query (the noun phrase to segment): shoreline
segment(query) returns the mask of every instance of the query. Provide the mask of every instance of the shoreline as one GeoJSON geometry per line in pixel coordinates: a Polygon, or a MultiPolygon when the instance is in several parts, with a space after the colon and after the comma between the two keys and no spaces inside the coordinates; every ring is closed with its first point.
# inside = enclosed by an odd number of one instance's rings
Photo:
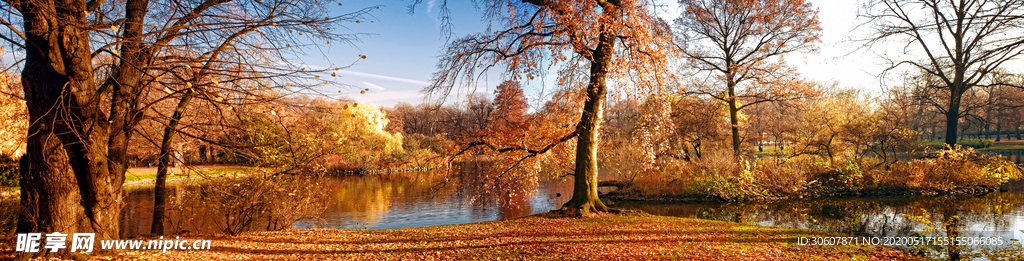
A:
{"type": "MultiPolygon", "coordinates": [[[[196,174],[181,175],[181,174],[169,175],[166,181],[167,186],[177,185],[201,179],[211,179],[224,178],[230,176],[233,178],[241,178],[264,174],[263,172],[253,171],[255,172],[239,173],[209,174],[210,175],[196,174]]],[[[125,181],[122,186],[122,190],[128,190],[152,188],[155,186],[156,178],[146,178],[144,179],[125,181]]],[[[20,189],[13,189],[0,191],[0,201],[13,200],[18,200],[20,197],[20,189]]]]}
{"type": "Polygon", "coordinates": [[[619,190],[612,191],[601,195],[599,198],[617,201],[661,203],[725,203],[748,202],[769,202],[789,200],[808,199],[853,198],[863,198],[897,196],[938,196],[949,195],[953,196],[970,195],[982,195],[995,192],[1003,192],[1007,190],[997,187],[993,187],[977,186],[979,187],[959,188],[948,190],[927,189],[923,190],[911,190],[907,189],[891,190],[872,190],[839,192],[822,195],[800,195],[745,199],[727,199],[712,197],[699,197],[667,195],[637,195],[619,190]]]}

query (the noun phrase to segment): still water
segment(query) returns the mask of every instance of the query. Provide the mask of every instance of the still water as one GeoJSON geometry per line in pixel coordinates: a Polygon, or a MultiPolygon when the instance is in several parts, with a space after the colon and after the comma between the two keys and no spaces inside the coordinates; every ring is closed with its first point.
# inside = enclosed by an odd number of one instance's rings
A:
{"type": "MultiPolygon", "coordinates": [[[[980,195],[958,196],[919,196],[807,199],[766,202],[732,203],[675,203],[607,202],[614,207],[641,210],[653,214],[707,219],[763,225],[802,228],[843,235],[877,237],[910,237],[929,232],[933,236],[945,236],[947,231],[955,231],[956,235],[971,237],[1001,237],[1007,240],[1024,238],[1024,181],[1017,181],[1003,186],[1004,191],[980,195]]],[[[306,189],[326,193],[324,208],[293,224],[295,228],[385,229],[445,225],[491,221],[550,211],[567,201],[572,191],[571,178],[521,182],[512,184],[495,182],[468,171],[443,183],[427,173],[395,175],[326,178],[306,189]]],[[[123,214],[123,236],[128,237],[149,233],[153,195],[151,190],[128,191],[128,205],[123,214]]],[[[180,232],[222,233],[226,218],[215,213],[171,210],[166,227],[170,233],[180,232]]],[[[265,230],[269,224],[266,220],[257,220],[242,231],[265,230]]],[[[171,195],[181,197],[185,188],[171,188],[171,195]]]]}

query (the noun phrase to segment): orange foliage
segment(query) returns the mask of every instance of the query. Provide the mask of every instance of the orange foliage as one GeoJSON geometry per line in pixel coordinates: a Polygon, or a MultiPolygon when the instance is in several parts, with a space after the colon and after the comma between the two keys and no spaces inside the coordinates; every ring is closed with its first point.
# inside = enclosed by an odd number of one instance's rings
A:
{"type": "MultiPolygon", "coordinates": [[[[606,215],[591,219],[555,218],[550,215],[462,225],[386,230],[303,229],[244,233],[237,236],[213,238],[211,250],[193,251],[172,250],[165,253],[158,251],[126,251],[119,253],[115,259],[190,260],[194,259],[215,260],[508,260],[552,259],[557,260],[835,260],[840,259],[863,260],[922,260],[894,247],[865,245],[830,246],[797,244],[798,237],[817,237],[828,236],[821,233],[795,229],[754,226],[728,222],[646,215],[606,215]]],[[[180,238],[193,240],[201,237],[184,235],[180,238]]]]}

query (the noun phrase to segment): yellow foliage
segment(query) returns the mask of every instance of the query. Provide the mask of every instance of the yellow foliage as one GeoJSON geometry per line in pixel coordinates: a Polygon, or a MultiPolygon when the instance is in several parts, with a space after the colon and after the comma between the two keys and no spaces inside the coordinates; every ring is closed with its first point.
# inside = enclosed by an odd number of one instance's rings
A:
{"type": "Polygon", "coordinates": [[[16,90],[20,88],[15,86],[14,76],[5,72],[0,74],[0,155],[10,156],[13,158],[18,158],[26,152],[26,137],[28,126],[28,114],[25,100],[16,96],[16,90]]]}
{"type": "Polygon", "coordinates": [[[388,154],[402,151],[402,135],[399,133],[388,133],[385,128],[389,122],[384,112],[379,108],[373,105],[355,103],[355,104],[343,106],[332,123],[333,134],[337,139],[339,143],[351,148],[363,148],[373,151],[377,151],[388,154]]]}

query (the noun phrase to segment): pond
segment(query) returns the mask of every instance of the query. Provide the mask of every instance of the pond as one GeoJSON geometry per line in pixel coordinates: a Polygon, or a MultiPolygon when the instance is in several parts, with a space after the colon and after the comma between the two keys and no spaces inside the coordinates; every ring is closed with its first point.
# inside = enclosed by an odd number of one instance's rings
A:
{"type": "MultiPolygon", "coordinates": [[[[1017,181],[1003,186],[1003,191],[981,195],[915,196],[813,199],[801,199],[767,202],[727,203],[677,203],[607,202],[614,207],[641,210],[652,214],[707,219],[772,226],[803,228],[842,235],[876,237],[912,237],[928,231],[930,226],[936,228],[932,236],[946,235],[946,231],[955,231],[958,236],[982,237],[998,236],[1006,240],[1024,238],[1024,181],[1017,181]]],[[[470,168],[444,184],[427,173],[409,173],[395,176],[375,175],[360,177],[336,177],[324,179],[306,189],[326,192],[327,205],[313,217],[295,222],[292,227],[301,228],[387,229],[484,222],[516,217],[553,210],[568,200],[572,192],[572,179],[557,179],[512,183],[488,182],[488,178],[470,168]]],[[[125,238],[149,233],[153,192],[147,189],[128,191],[128,205],[125,209],[122,227],[125,238]]],[[[170,233],[183,232],[222,233],[224,217],[213,214],[183,213],[188,211],[170,211],[167,227],[170,233]]],[[[243,231],[265,230],[268,225],[264,220],[247,226],[243,231]]],[[[172,196],[188,192],[182,188],[172,188],[172,196]]]]}
{"type": "MultiPolygon", "coordinates": [[[[390,175],[349,176],[321,178],[317,187],[306,188],[312,190],[323,190],[328,201],[324,209],[316,213],[314,217],[297,222],[291,227],[300,228],[387,229],[472,223],[498,220],[551,211],[568,200],[572,190],[571,180],[554,180],[507,183],[482,182],[489,179],[477,175],[481,172],[469,170],[446,182],[436,179],[434,174],[425,172],[390,175]]],[[[122,237],[131,237],[150,233],[153,201],[153,190],[149,188],[127,190],[127,204],[122,213],[122,237]]],[[[199,213],[191,209],[182,211],[169,206],[166,227],[168,233],[190,232],[209,233],[223,233],[226,217],[210,211],[199,213]]],[[[171,186],[169,204],[174,205],[175,198],[186,198],[191,189],[171,186]]],[[[241,231],[265,230],[267,220],[259,220],[241,231]]]]}

